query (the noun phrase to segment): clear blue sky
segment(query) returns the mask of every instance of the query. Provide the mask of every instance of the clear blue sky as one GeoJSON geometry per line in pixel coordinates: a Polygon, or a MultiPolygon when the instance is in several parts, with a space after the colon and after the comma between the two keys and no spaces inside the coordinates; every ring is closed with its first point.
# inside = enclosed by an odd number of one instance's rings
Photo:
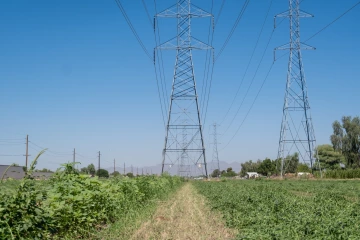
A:
{"type": "MultiPolygon", "coordinates": [[[[161,163],[161,155],[164,142],[164,131],[153,66],[142,50],[113,0],[100,0],[74,1],[16,0],[0,2],[0,107],[1,111],[0,126],[0,155],[21,155],[17,156],[0,156],[0,165],[15,162],[24,165],[25,137],[29,133],[31,160],[41,147],[48,147],[50,151],[40,159],[38,167],[56,169],[60,163],[73,160],[71,154],[74,146],[79,154],[78,159],[84,167],[90,163],[96,164],[96,152],[101,150],[104,168],[112,167],[112,161],[115,157],[119,168],[125,162],[129,165],[143,167],[161,163]]],[[[328,143],[332,132],[331,123],[344,115],[359,116],[360,64],[360,8],[359,6],[307,43],[316,47],[317,51],[303,51],[303,58],[314,125],[318,144],[328,143]]],[[[251,112],[238,133],[228,146],[219,153],[220,159],[227,162],[252,160],[276,157],[281,119],[287,68],[287,56],[277,61],[251,112]]],[[[216,63],[205,129],[208,161],[211,161],[212,147],[209,143],[209,124],[222,121],[239,85],[269,6],[271,0],[252,0],[226,49],[216,63]]],[[[315,18],[301,19],[301,36],[304,41],[357,2],[357,0],[333,1],[320,0],[316,1],[304,0],[301,9],[314,14],[315,18]]],[[[226,145],[243,120],[273,60],[273,48],[288,42],[288,21],[284,21],[276,30],[248,96],[229,130],[220,136],[220,150],[226,145]]],[[[287,0],[274,0],[252,63],[234,106],[220,128],[220,133],[225,131],[236,111],[250,83],[273,28],[273,16],[289,8],[287,0]]],[[[141,1],[122,0],[124,7],[140,37],[151,54],[155,45],[152,27],[149,22],[141,1]]],[[[213,44],[217,53],[224,42],[243,4],[243,0],[227,0],[216,28],[213,44]]],[[[170,93],[175,53],[169,52],[163,54],[168,95],[170,93]]],[[[159,23],[162,43],[176,34],[175,21],[161,19],[159,23]]],[[[200,97],[203,78],[205,52],[194,54],[196,76],[200,97]]],[[[208,20],[194,20],[193,36],[207,42],[208,20]]],[[[193,0],[195,4],[210,12],[211,1],[193,0]]],[[[158,10],[164,9],[177,1],[157,0],[158,10]]],[[[146,1],[151,16],[155,13],[153,1],[146,1]]],[[[215,0],[214,11],[216,17],[222,1],[215,0]]]]}

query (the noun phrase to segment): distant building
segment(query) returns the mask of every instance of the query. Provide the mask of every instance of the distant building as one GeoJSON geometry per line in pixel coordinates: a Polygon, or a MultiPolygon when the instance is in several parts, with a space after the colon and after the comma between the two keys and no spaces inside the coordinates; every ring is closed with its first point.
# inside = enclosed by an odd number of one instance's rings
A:
{"type": "Polygon", "coordinates": [[[0,178],[2,178],[4,176],[4,179],[12,178],[13,179],[21,179],[25,177],[25,173],[22,166],[11,166],[8,170],[5,175],[4,174],[6,170],[10,165],[0,165],[0,178]]]}
{"type": "Polygon", "coordinates": [[[307,172],[298,172],[297,175],[297,176],[301,177],[299,176],[307,176],[311,174],[307,172]]]}
{"type": "Polygon", "coordinates": [[[251,178],[257,178],[261,176],[256,172],[246,172],[246,177],[250,179],[251,178]]]}

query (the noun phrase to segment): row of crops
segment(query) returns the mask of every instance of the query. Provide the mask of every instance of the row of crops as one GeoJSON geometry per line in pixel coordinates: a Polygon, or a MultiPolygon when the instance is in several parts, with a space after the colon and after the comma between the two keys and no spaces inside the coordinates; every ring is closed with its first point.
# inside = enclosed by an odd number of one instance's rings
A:
{"type": "Polygon", "coordinates": [[[116,178],[109,180],[101,180],[77,174],[69,164],[64,171],[56,173],[52,179],[47,181],[37,181],[29,178],[16,182],[16,188],[11,191],[4,189],[15,184],[10,182],[0,185],[0,200],[0,239],[62,239],[66,237],[77,238],[86,237],[88,233],[106,224],[119,220],[122,216],[132,214],[138,211],[153,200],[162,198],[178,187],[182,181],[179,177],[164,176],[160,177],[152,176],[145,176],[132,179],[126,178],[116,178]]]}
{"type": "Polygon", "coordinates": [[[224,216],[227,226],[238,229],[239,233],[236,239],[360,239],[360,182],[356,181],[278,181],[264,180],[258,181],[244,180],[242,181],[208,182],[198,182],[194,183],[200,193],[206,196],[212,209],[220,211],[224,216]]]}

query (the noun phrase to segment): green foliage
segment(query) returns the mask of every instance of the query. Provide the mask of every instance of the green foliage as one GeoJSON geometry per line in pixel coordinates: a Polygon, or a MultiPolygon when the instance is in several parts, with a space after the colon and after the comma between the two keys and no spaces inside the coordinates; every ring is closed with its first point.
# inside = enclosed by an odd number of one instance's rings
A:
{"type": "Polygon", "coordinates": [[[324,144],[326,145],[319,145],[316,150],[320,161],[320,165],[322,169],[329,169],[333,170],[336,169],[340,169],[340,163],[346,163],[344,155],[340,154],[342,153],[334,150],[334,147],[328,144],[324,144]]]}
{"type": "Polygon", "coordinates": [[[265,176],[269,176],[275,173],[276,167],[275,161],[271,161],[270,159],[266,158],[265,160],[261,162],[260,166],[258,167],[257,172],[265,176]]]}
{"type": "Polygon", "coordinates": [[[326,181],[269,181],[264,180],[256,181],[247,181],[208,182],[193,182],[199,192],[209,200],[210,208],[221,211],[228,227],[237,228],[239,233],[236,239],[360,239],[360,186],[357,182],[351,181],[342,182],[326,181]]]}
{"type": "Polygon", "coordinates": [[[297,167],[297,172],[306,172],[310,173],[311,171],[311,170],[306,164],[300,163],[299,163],[297,167]]]}
{"type": "Polygon", "coordinates": [[[114,172],[110,174],[113,175],[115,177],[117,177],[121,175],[118,171],[114,171],[114,172]]]}
{"type": "Polygon", "coordinates": [[[241,164],[241,167],[240,176],[243,177],[246,175],[246,172],[257,172],[259,168],[259,167],[261,164],[261,160],[256,161],[258,162],[254,162],[251,160],[247,162],[241,164]]]}
{"type": "Polygon", "coordinates": [[[347,169],[345,170],[327,170],[324,172],[323,173],[323,177],[327,178],[340,179],[347,179],[356,178],[360,178],[360,169],[347,169]]]}
{"type": "Polygon", "coordinates": [[[232,169],[230,166],[229,169],[228,167],[225,173],[225,171],[220,175],[223,177],[233,177],[237,175],[232,169]]]}
{"type": "Polygon", "coordinates": [[[297,172],[297,168],[299,163],[299,154],[297,153],[292,154],[294,155],[290,155],[285,158],[284,163],[285,169],[285,173],[295,173],[297,172]]]}
{"type": "Polygon", "coordinates": [[[100,169],[96,171],[96,175],[100,177],[107,178],[109,177],[109,174],[107,170],[103,169],[100,169]]]}
{"type": "Polygon", "coordinates": [[[212,172],[211,177],[216,178],[214,177],[219,177],[221,173],[219,169],[216,169],[212,172]]]}
{"type": "Polygon", "coordinates": [[[87,169],[87,173],[93,175],[95,175],[95,170],[96,172],[95,167],[93,164],[89,164],[91,165],[88,165],[87,169]]]}
{"type": "Polygon", "coordinates": [[[130,178],[134,178],[134,174],[131,172],[127,173],[126,176],[130,178]]]}
{"type": "Polygon", "coordinates": [[[273,174],[277,173],[276,167],[276,163],[278,161],[279,163],[279,160],[272,160],[268,158],[267,157],[264,161],[259,160],[256,162],[252,162],[252,160],[249,161],[242,164],[241,163],[241,167],[240,176],[243,177],[245,176],[247,172],[257,172],[265,176],[269,176],[273,174]]]}
{"type": "MultiPolygon", "coordinates": [[[[45,187],[39,187],[38,182],[29,177],[21,181],[14,192],[5,194],[4,191],[0,191],[0,239],[47,239],[79,238],[79,236],[86,238],[100,226],[114,221],[128,214],[138,211],[151,201],[167,194],[181,184],[181,178],[166,175],[159,177],[154,176],[133,178],[113,178],[109,180],[101,180],[78,174],[74,167],[75,163],[69,163],[62,166],[49,181],[44,181],[45,187]]],[[[29,175],[35,166],[34,162],[30,168],[29,175]]]]}
{"type": "Polygon", "coordinates": [[[360,117],[343,116],[342,119],[342,123],[335,121],[333,124],[333,135],[331,135],[330,139],[332,143],[333,147],[335,151],[340,153],[346,158],[347,167],[351,167],[356,168],[360,167],[360,117]]]}

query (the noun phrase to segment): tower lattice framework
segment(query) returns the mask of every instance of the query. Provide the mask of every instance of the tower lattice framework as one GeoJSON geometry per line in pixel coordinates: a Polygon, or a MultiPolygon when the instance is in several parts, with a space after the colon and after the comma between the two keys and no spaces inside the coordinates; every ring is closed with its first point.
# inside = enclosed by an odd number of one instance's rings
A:
{"type": "Polygon", "coordinates": [[[192,50],[214,50],[211,46],[191,36],[191,20],[194,18],[214,17],[211,14],[198,7],[193,5],[190,0],[178,0],[176,4],[158,14],[154,17],[177,18],[177,36],[170,40],[158,46],[157,49],[170,50],[176,50],[176,56],[173,80],[167,121],[166,126],[166,132],[162,163],[162,172],[174,172],[177,166],[179,175],[198,175],[200,174],[208,176],[202,123],[200,117],[200,112],[194,70],[192,50]]]}
{"type": "Polygon", "coordinates": [[[219,171],[219,174],[216,176],[219,177],[221,169],[220,168],[220,164],[218,150],[218,137],[217,126],[218,126],[215,122],[213,125],[213,134],[212,132],[213,138],[213,146],[212,163],[212,172],[216,169],[220,170],[219,171]]]}
{"type": "Polygon", "coordinates": [[[289,0],[289,10],[275,16],[275,17],[285,17],[289,18],[290,26],[290,42],[274,50],[289,50],[289,56],[288,69],[282,119],[278,152],[278,159],[282,159],[280,168],[281,176],[283,176],[292,160],[289,156],[295,153],[298,153],[299,162],[303,162],[313,169],[318,162],[315,153],[316,140],[311,116],[304,71],[302,60],[301,49],[314,50],[315,48],[300,42],[300,18],[305,17],[313,17],[313,15],[300,10],[300,0],[289,0]]]}

